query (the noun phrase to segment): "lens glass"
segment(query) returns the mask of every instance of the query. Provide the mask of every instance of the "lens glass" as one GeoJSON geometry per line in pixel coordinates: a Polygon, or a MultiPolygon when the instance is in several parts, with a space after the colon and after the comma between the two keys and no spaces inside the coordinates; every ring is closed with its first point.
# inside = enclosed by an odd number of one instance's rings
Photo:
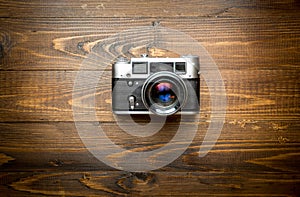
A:
{"type": "Polygon", "coordinates": [[[166,82],[161,82],[157,83],[154,83],[154,84],[151,89],[150,96],[151,98],[154,102],[155,103],[162,106],[168,106],[173,104],[177,99],[175,92],[174,92],[172,83],[166,82]]]}

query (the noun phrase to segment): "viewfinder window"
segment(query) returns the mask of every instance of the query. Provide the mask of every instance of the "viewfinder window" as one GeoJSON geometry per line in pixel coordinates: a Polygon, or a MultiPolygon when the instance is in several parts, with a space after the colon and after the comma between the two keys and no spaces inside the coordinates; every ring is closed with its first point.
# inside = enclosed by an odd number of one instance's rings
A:
{"type": "Polygon", "coordinates": [[[182,74],[186,73],[186,63],[184,62],[176,62],[175,69],[176,73],[184,73],[182,74]]]}
{"type": "Polygon", "coordinates": [[[133,74],[145,74],[149,73],[147,71],[148,69],[147,62],[134,62],[132,63],[133,69],[132,67],[133,74]]]}

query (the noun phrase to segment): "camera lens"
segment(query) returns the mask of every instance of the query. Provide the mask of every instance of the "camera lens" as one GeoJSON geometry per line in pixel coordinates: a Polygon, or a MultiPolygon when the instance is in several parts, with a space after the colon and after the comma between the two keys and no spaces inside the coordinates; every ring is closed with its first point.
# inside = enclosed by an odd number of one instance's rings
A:
{"type": "Polygon", "coordinates": [[[170,115],[176,113],[185,103],[187,96],[187,90],[184,82],[181,77],[171,72],[165,71],[161,71],[163,72],[158,72],[150,76],[145,82],[142,88],[142,99],[144,104],[147,108],[149,110],[155,114],[160,115],[170,115]]]}
{"type": "Polygon", "coordinates": [[[151,89],[150,96],[150,98],[152,98],[154,102],[162,106],[167,106],[175,102],[177,98],[172,86],[173,86],[172,83],[166,82],[158,82],[160,83],[155,83],[151,89]]]}

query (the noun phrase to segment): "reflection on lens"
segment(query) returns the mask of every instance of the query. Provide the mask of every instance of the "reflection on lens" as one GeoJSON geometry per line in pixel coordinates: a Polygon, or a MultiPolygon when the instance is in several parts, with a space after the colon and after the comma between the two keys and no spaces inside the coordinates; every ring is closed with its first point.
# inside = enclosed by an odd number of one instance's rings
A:
{"type": "Polygon", "coordinates": [[[170,105],[176,101],[176,97],[175,93],[172,89],[172,84],[167,82],[162,82],[160,83],[156,83],[153,87],[151,91],[150,95],[154,102],[158,104],[163,106],[167,106],[170,105]]]}

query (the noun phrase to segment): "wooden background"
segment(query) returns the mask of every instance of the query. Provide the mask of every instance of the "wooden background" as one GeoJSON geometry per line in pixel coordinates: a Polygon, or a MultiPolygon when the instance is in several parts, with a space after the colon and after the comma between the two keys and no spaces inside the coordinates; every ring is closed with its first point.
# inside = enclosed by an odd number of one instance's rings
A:
{"type": "MultiPolygon", "coordinates": [[[[300,125],[299,121],[300,109],[300,68],[300,2],[296,0],[276,1],[239,1],[235,0],[189,1],[124,1],[90,0],[66,1],[34,0],[30,1],[0,0],[0,192],[0,196],[44,196],[54,195],[61,196],[140,196],[174,195],[185,196],[224,196],[300,196],[300,125]],[[146,173],[133,173],[115,170],[98,161],[86,150],[77,133],[72,116],[72,93],[73,83],[80,65],[89,52],[92,44],[131,27],[152,25],[154,23],[184,32],[194,38],[205,47],[217,63],[225,83],[228,102],[226,120],[222,133],[215,147],[205,158],[199,158],[197,154],[210,120],[210,111],[208,91],[204,81],[201,81],[201,120],[197,136],[188,150],[174,162],[165,167],[155,171],[146,173]]],[[[110,129],[107,133],[118,145],[129,148],[142,147],[156,148],[167,142],[174,134],[176,119],[169,119],[170,123],[158,135],[145,139],[133,138],[121,132],[108,110],[102,110],[100,124],[110,129]]],[[[103,99],[109,98],[110,89],[108,85],[104,87],[103,99]]]]}

